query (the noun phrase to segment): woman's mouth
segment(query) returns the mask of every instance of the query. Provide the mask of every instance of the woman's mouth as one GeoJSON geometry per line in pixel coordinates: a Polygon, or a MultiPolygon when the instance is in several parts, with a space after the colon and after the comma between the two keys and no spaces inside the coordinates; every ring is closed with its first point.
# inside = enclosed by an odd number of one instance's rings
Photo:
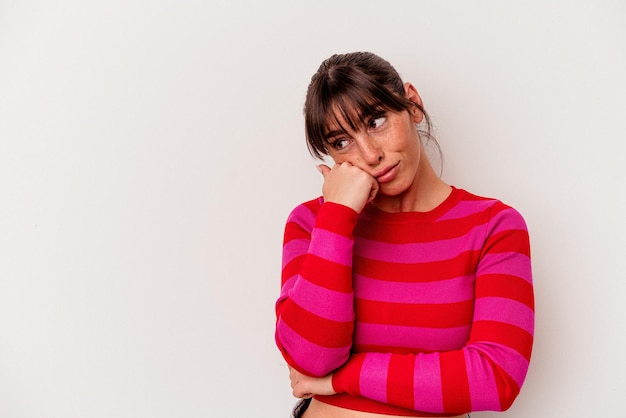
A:
{"type": "Polygon", "coordinates": [[[399,168],[399,162],[392,166],[385,169],[381,172],[379,174],[375,175],[375,178],[379,184],[389,182],[393,180],[396,176],[399,168]]]}

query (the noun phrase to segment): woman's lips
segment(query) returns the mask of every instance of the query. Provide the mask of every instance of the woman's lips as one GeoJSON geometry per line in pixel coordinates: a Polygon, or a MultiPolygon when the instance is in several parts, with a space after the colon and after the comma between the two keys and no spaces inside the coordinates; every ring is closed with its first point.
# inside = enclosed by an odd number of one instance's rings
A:
{"type": "Polygon", "coordinates": [[[395,178],[398,171],[399,166],[399,162],[394,165],[384,170],[379,174],[375,176],[376,179],[378,183],[384,183],[392,181],[395,178]]]}

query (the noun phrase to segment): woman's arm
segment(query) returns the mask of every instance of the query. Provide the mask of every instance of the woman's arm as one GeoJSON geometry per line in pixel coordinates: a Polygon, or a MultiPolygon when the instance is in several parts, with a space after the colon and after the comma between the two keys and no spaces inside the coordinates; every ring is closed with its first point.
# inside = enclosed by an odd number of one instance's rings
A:
{"type": "Polygon", "coordinates": [[[348,207],[330,202],[322,203],[318,199],[299,206],[290,214],[285,228],[281,294],[276,304],[277,321],[276,328],[276,342],[284,357],[291,367],[303,373],[314,376],[325,376],[346,362],[350,354],[354,325],[353,291],[352,280],[353,229],[357,219],[357,213],[348,207]]]}
{"type": "Polygon", "coordinates": [[[283,249],[283,261],[281,294],[276,306],[277,318],[276,341],[284,357],[292,368],[313,376],[324,376],[346,362],[350,354],[354,327],[354,319],[352,266],[354,239],[353,232],[358,215],[365,205],[376,196],[378,185],[374,178],[362,170],[348,163],[335,164],[332,169],[322,163],[318,168],[324,179],[322,190],[325,203],[321,204],[319,200],[310,202],[295,209],[289,217],[285,230],[283,249]]]}

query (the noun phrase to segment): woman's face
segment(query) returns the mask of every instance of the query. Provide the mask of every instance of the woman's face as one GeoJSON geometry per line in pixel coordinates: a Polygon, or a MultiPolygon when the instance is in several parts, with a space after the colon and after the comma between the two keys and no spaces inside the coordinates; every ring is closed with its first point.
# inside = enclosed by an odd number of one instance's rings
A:
{"type": "MultiPolygon", "coordinates": [[[[379,194],[390,196],[397,196],[409,190],[416,182],[420,165],[422,150],[421,143],[415,125],[421,121],[423,116],[415,106],[413,111],[404,111],[400,112],[384,111],[367,117],[363,126],[359,127],[355,130],[341,128],[351,126],[339,116],[338,123],[331,126],[327,138],[329,154],[337,164],[348,162],[366,172],[376,179],[379,184],[379,194]]],[[[408,82],[405,86],[405,93],[410,100],[421,105],[421,100],[415,88],[408,82]]]]}

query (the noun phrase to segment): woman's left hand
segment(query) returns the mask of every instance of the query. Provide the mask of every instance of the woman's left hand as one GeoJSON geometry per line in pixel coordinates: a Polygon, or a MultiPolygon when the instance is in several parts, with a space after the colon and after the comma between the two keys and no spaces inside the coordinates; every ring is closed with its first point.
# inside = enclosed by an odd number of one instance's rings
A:
{"type": "Polygon", "coordinates": [[[333,388],[332,383],[332,374],[318,378],[305,375],[290,367],[289,370],[289,374],[291,385],[293,395],[298,398],[309,398],[315,395],[332,395],[336,393],[333,388]]]}

